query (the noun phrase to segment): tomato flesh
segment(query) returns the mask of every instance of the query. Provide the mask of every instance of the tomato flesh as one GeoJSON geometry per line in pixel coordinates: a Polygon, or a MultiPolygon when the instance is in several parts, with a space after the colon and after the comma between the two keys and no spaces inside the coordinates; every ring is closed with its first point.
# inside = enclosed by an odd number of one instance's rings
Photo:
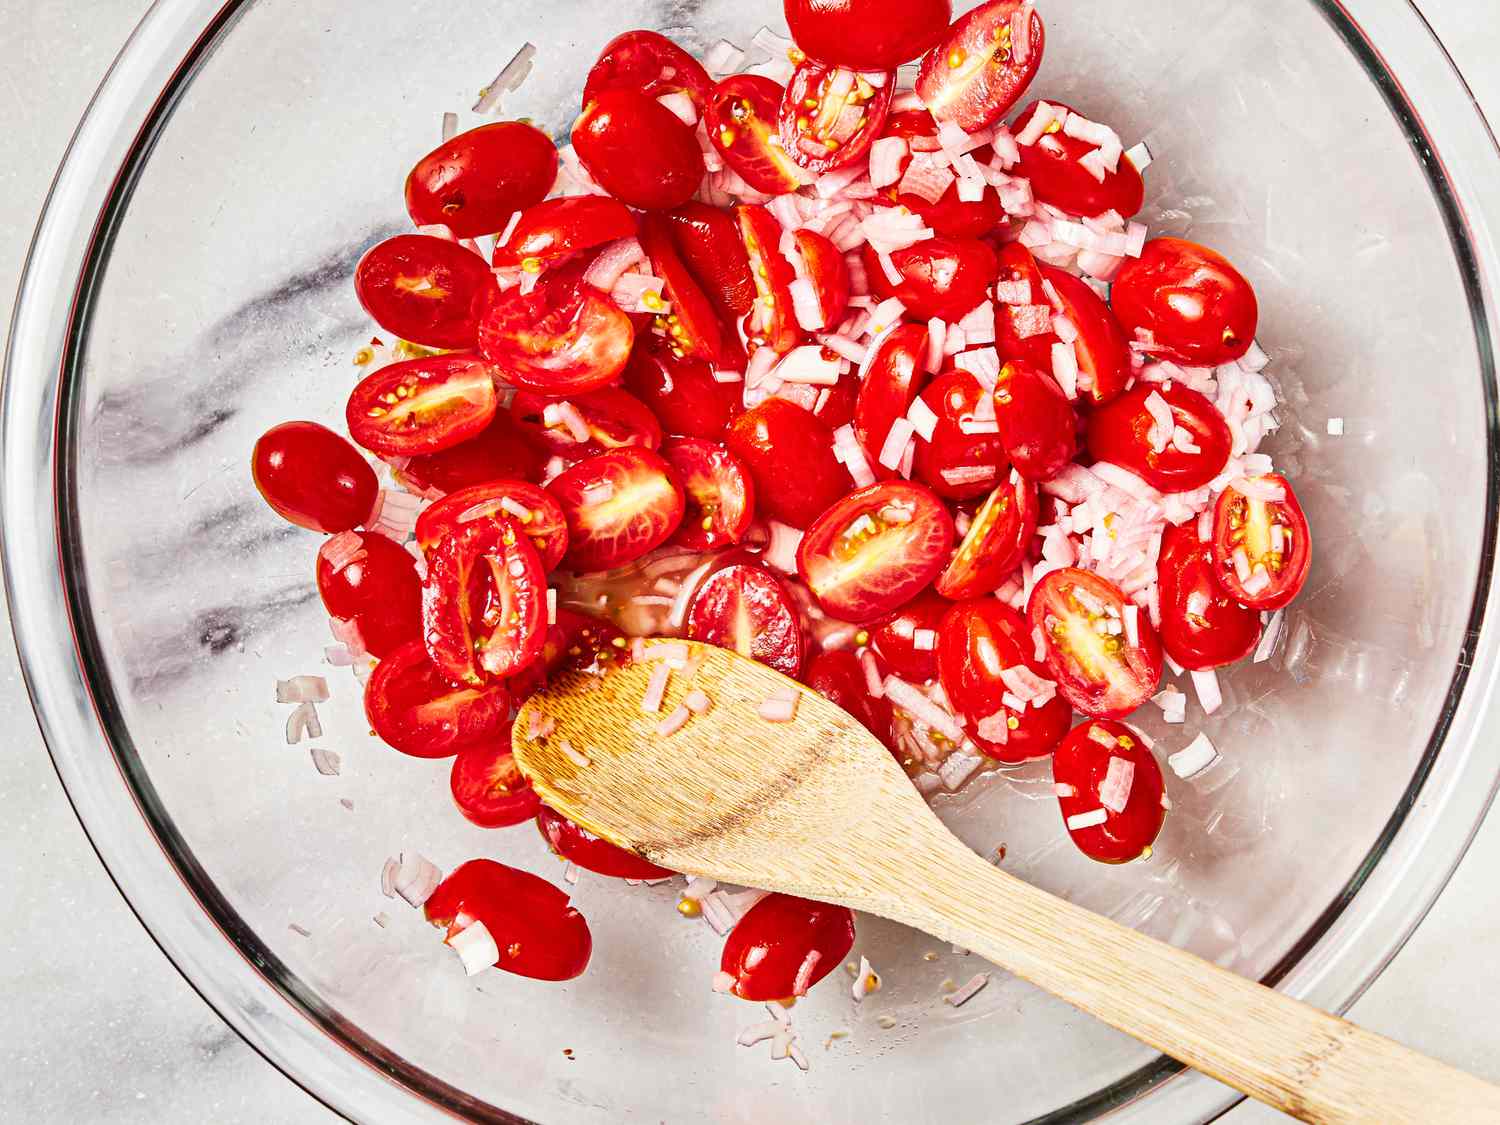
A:
{"type": "Polygon", "coordinates": [[[683,520],[674,538],[677,543],[692,550],[710,550],[741,542],[752,523],[755,511],[754,486],[748,471],[736,456],[717,443],[696,438],[678,438],[668,442],[662,452],[684,487],[685,507],[683,520]]]}
{"type": "Polygon", "coordinates": [[[636,222],[630,210],[618,201],[602,196],[589,195],[564,197],[544,201],[525,210],[507,239],[495,246],[491,264],[497,267],[539,267],[551,264],[583,250],[636,234],[636,222]]]}
{"type": "Polygon", "coordinates": [[[790,350],[801,340],[789,286],[795,279],[795,270],[778,249],[783,229],[767,209],[757,205],[743,205],[735,208],[757,298],[745,320],[746,336],[757,344],[770,347],[780,355],[790,350]]]}
{"type": "Polygon", "coordinates": [[[405,182],[405,199],[408,212],[416,226],[445,224],[457,238],[471,238],[502,231],[512,213],[536,205],[547,195],[556,179],[558,162],[555,145],[545,133],[524,122],[492,123],[464,132],[443,143],[417,163],[405,182]]]}
{"type": "Polygon", "coordinates": [[[420,582],[413,557],[403,548],[380,533],[356,533],[361,545],[347,561],[340,555],[337,560],[343,564],[336,569],[329,550],[320,550],[316,570],[316,583],[322,600],[330,615],[354,627],[365,650],[382,660],[410,641],[419,639],[422,631],[420,582]]]}
{"type": "Polygon", "coordinates": [[[1245,355],[1253,343],[1258,319],[1258,304],[1251,284],[1225,257],[1206,247],[1177,238],[1156,238],[1145,243],[1140,257],[1126,260],[1111,289],[1111,304],[1122,326],[1137,339],[1149,343],[1154,354],[1190,366],[1214,366],[1231,362],[1245,355]]]}
{"type": "Polygon", "coordinates": [[[544,276],[529,294],[521,294],[519,287],[498,295],[488,304],[478,330],[479,350],[513,385],[544,394],[563,395],[597,389],[615,382],[629,359],[635,332],[630,318],[610,300],[567,269],[544,276]]]}
{"type": "Polygon", "coordinates": [[[1038,523],[1039,505],[1036,485],[1014,473],[993,490],[979,506],[951,561],[935,581],[934,589],[944,597],[955,600],[976,597],[995,590],[1020,567],[1027,554],[1038,523]]]}
{"type": "Polygon", "coordinates": [[[848,493],[853,483],[846,468],[834,457],[832,431],[811,413],[783,399],[772,398],[739,416],[730,426],[724,441],[750,473],[760,514],[797,528],[805,528],[848,493]]]}
{"type": "Polygon", "coordinates": [[[687,633],[691,638],[731,650],[765,664],[789,676],[797,677],[803,661],[805,646],[799,615],[782,581],[759,565],[737,564],[721,568],[705,579],[696,592],[687,618],[687,633]]]}
{"type": "Polygon", "coordinates": [[[384,329],[407,341],[435,348],[473,348],[485,304],[497,285],[483,258],[455,242],[425,235],[407,234],[387,239],[367,251],[355,269],[356,296],[368,314],[384,329]]]}
{"type": "Polygon", "coordinates": [[[468,522],[507,518],[515,520],[536,549],[544,571],[550,572],[561,560],[567,547],[567,530],[562,510],[555,500],[539,486],[520,480],[499,479],[451,492],[424,509],[418,518],[415,528],[416,541],[424,552],[429,551],[444,537],[468,522]]]}
{"type": "Polygon", "coordinates": [[[1019,474],[1029,480],[1039,482],[1055,477],[1073,458],[1077,451],[1076,417],[1071,406],[1053,379],[1023,362],[1007,362],[1000,371],[994,392],[995,412],[1001,438],[1011,463],[1019,474]]]}
{"type": "Polygon", "coordinates": [[[684,510],[684,492],[668,462],[656,453],[638,448],[624,448],[590,458],[570,467],[546,486],[563,510],[568,525],[569,547],[563,565],[576,572],[607,570],[627,564],[666,541],[681,523],[684,510]]]}
{"type": "Polygon", "coordinates": [[[524,432],[513,422],[508,413],[497,412],[487,428],[474,437],[439,452],[412,456],[395,474],[401,482],[419,493],[447,493],[499,479],[541,480],[544,458],[526,439],[524,432]]]}
{"type": "Polygon", "coordinates": [[[523,823],[536,815],[542,804],[530,782],[522,773],[511,752],[511,731],[507,728],[499,737],[461,749],[454,759],[450,774],[450,791],[461,814],[472,823],[485,828],[501,828],[523,823]]]}
{"type": "Polygon", "coordinates": [[[914,0],[910,3],[874,5],[863,0],[784,0],[785,16],[793,39],[806,55],[834,64],[863,69],[889,70],[919,57],[941,39],[952,15],[949,0],[914,0]]]}
{"type": "Polygon", "coordinates": [[[638,398],[616,387],[608,387],[563,399],[539,395],[519,390],[512,401],[511,416],[534,444],[570,464],[605,451],[626,447],[659,448],[662,438],[661,427],[655,416],[638,398]],[[581,419],[583,438],[574,430],[581,419]]]}
{"type": "Polygon", "coordinates": [[[811,986],[839,967],[852,947],[855,935],[853,914],[846,908],[772,892],[755,904],[731,931],[721,955],[721,971],[733,978],[732,993],[744,1000],[769,1001],[804,995],[811,986]]]}
{"type": "MultiPolygon", "coordinates": [[[[1033,144],[1019,146],[1020,160],[1013,172],[1029,180],[1036,199],[1074,216],[1089,217],[1101,215],[1111,210],[1126,218],[1137,214],[1144,201],[1144,181],[1128,156],[1122,155],[1114,172],[1106,170],[1103,181],[1098,180],[1079,160],[1098,147],[1087,141],[1069,136],[1055,123],[1033,144]]],[[[1026,129],[1040,104],[1036,101],[1023,110],[1012,126],[1012,132],[1019,137],[1026,129]]],[[[1067,112],[1074,112],[1060,102],[1048,101],[1054,108],[1067,112]]]]}
{"type": "Polygon", "coordinates": [[[1126,468],[1162,492],[1184,492],[1203,487],[1220,475],[1231,456],[1232,438],[1229,427],[1213,403],[1204,396],[1180,383],[1160,384],[1140,383],[1113,401],[1089,414],[1085,438],[1091,458],[1126,468]],[[1146,404],[1163,399],[1175,422],[1173,433],[1166,433],[1146,404]]]}
{"type": "Polygon", "coordinates": [[[371,514],[379,489],[374,471],[347,440],[320,424],[306,421],[293,421],[274,426],[258,439],[252,454],[252,479],[265,501],[280,516],[299,527],[332,534],[361,525],[371,514]]]}
{"type": "Polygon", "coordinates": [[[619,34],[606,45],[587,77],[583,93],[583,102],[586,106],[607,89],[621,88],[639,91],[653,98],[672,93],[687,94],[701,115],[712,81],[700,62],[671,39],[651,30],[639,29],[619,34]]]}
{"type": "Polygon", "coordinates": [[[553,624],[549,627],[540,657],[507,682],[507,686],[519,704],[554,677],[566,671],[577,670],[599,675],[617,664],[628,651],[628,644],[623,632],[611,622],[559,606],[553,624]]]}
{"type": "Polygon", "coordinates": [[[780,144],[778,118],[785,95],[784,87],[772,80],[758,75],[742,74],[729,77],[718,83],[710,94],[705,121],[710,140],[732,170],[755,190],[772,196],[795,191],[810,178],[780,144]]]}
{"type": "Polygon", "coordinates": [[[544,840],[556,855],[594,873],[617,878],[640,880],[669,878],[675,873],[605,840],[545,806],[541,806],[536,813],[536,824],[544,840]]]}
{"type": "Polygon", "coordinates": [[[911,683],[926,684],[938,677],[938,630],[951,603],[930,591],[924,591],[894,614],[869,628],[871,646],[895,675],[911,683]]]}
{"type": "Polygon", "coordinates": [[[703,159],[694,133],[673,112],[637,89],[615,87],[601,91],[587,103],[572,131],[573,146],[583,166],[600,186],[622,203],[645,210],[670,210],[686,202],[697,190],[704,175],[703,159]]]}
{"type": "Polygon", "coordinates": [[[405,456],[434,452],[453,446],[483,431],[493,418],[498,405],[493,372],[489,364],[473,354],[443,354],[391,364],[364,378],[353,390],[346,408],[346,419],[351,436],[363,447],[383,456],[405,456]]]}
{"type": "Polygon", "coordinates": [[[871,360],[858,392],[852,423],[872,471],[879,479],[895,476],[894,471],[880,464],[879,460],[891,429],[897,419],[905,417],[920,391],[927,372],[925,366],[928,347],[928,328],[924,325],[903,324],[888,334],[871,360]]]}
{"type": "Polygon", "coordinates": [[[866,244],[863,253],[868,277],[873,290],[883,298],[897,297],[911,315],[924,319],[958,320],[985,301],[998,269],[998,261],[994,250],[986,243],[972,239],[955,239],[934,237],[894,252],[889,257],[903,280],[898,286],[891,283],[872,247],[866,244]]]}
{"type": "Polygon", "coordinates": [[[1031,628],[1040,632],[1046,653],[1046,667],[1060,694],[1078,711],[1096,718],[1121,718],[1153,696],[1162,675],[1162,647],[1146,613],[1128,602],[1117,586],[1092,572],[1070,567],[1047,572],[1035,585],[1026,610],[1031,628]],[[1126,617],[1134,616],[1134,630],[1126,617]]]}
{"type": "Polygon", "coordinates": [[[424,905],[426,920],[447,929],[447,941],[476,921],[484,923],[501,954],[494,967],[540,980],[568,980],[581,975],[588,963],[593,945],[587,923],[562,891],[534,875],[487,859],[475,859],[462,864],[444,879],[424,905]]]}
{"type": "Polygon", "coordinates": [[[961,500],[990,493],[1004,478],[1009,460],[998,432],[978,433],[965,432],[981,406],[990,407],[989,392],[968,371],[954,370],[939,376],[919,396],[937,418],[930,440],[915,442],[914,475],[939,495],[948,499],[961,500]]]}
{"type": "Polygon", "coordinates": [[[1231,483],[1220,496],[1215,506],[1213,552],[1216,577],[1225,591],[1242,605],[1258,610],[1276,610],[1290,603],[1303,588],[1311,565],[1311,540],[1309,526],[1297,499],[1286,479],[1273,473],[1231,483]]]}
{"type": "Polygon", "coordinates": [[[394,749],[414,757],[431,758],[449,757],[468,746],[499,741],[506,731],[511,699],[504,685],[455,686],[442,676],[428,657],[423,641],[414,639],[377,663],[364,690],[364,711],[371,728],[379,738],[394,749]]]}
{"type": "Polygon", "coordinates": [[[822,651],[808,663],[802,675],[803,683],[849,713],[889,748],[894,748],[893,711],[888,699],[870,695],[860,660],[849,650],[822,651]]]}
{"type": "Polygon", "coordinates": [[[1160,767],[1137,733],[1121,722],[1095,719],[1077,726],[1063,741],[1053,756],[1053,776],[1059,789],[1058,800],[1065,827],[1069,818],[1103,809],[1105,819],[1102,824],[1067,829],[1076,847],[1091,859],[1116,865],[1148,856],[1166,818],[1165,791],[1160,767]],[[1122,798],[1120,782],[1109,783],[1111,766],[1117,760],[1116,777],[1129,773],[1129,788],[1122,798]],[[1105,801],[1122,807],[1112,808],[1105,801]]]}
{"type": "Polygon", "coordinates": [[[1231,599],[1216,580],[1212,547],[1198,539],[1196,524],[1166,528],[1157,567],[1161,618],[1160,636],[1164,652],[1184,668],[1199,670],[1215,668],[1236,662],[1253,652],[1261,632],[1260,615],[1231,599]]]}
{"type": "Polygon", "coordinates": [[[809,58],[801,62],[792,75],[779,111],[778,123],[782,147],[798,165],[818,175],[862,158],[881,131],[893,97],[896,77],[893,71],[868,74],[809,58]]]}
{"type": "Polygon", "coordinates": [[[1023,0],[991,0],[965,13],[952,25],[945,38],[926,53],[917,77],[916,92],[936,120],[953,122],[967,132],[976,132],[995,123],[1017,102],[1035,77],[1045,50],[1045,28],[1040,14],[1031,10],[1024,32],[1024,48],[1015,35],[1022,26],[1016,18],[1023,10],[1023,0]]]}

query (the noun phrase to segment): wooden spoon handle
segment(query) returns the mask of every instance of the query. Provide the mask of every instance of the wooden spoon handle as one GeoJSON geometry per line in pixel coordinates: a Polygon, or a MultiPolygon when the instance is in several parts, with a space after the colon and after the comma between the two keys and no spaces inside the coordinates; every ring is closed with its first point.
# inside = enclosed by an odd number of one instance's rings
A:
{"type": "Polygon", "coordinates": [[[1306,1121],[1322,1123],[1366,1122],[1399,1123],[1500,1121],[1500,1088],[1033,887],[998,870],[966,850],[946,848],[915,866],[901,904],[889,903],[890,915],[969,949],[1120,1030],[1254,1098],[1306,1121]]]}

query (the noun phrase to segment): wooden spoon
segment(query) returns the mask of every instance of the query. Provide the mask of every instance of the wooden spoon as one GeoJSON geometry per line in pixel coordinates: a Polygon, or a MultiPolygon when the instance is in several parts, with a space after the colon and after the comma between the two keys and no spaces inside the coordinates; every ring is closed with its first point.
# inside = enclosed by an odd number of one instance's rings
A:
{"type": "Polygon", "coordinates": [[[980,859],[943,826],[881,743],[838,706],[767,667],[721,649],[681,640],[648,645],[646,657],[601,677],[570,672],[528,700],[515,723],[515,758],[547,806],[622,847],[678,872],[831,902],[887,917],[967,948],[1139,1040],[1280,1110],[1311,1122],[1500,1122],[1500,1089],[1031,886],[980,859]],[[675,671],[659,713],[643,713],[643,698],[658,662],[652,649],[688,656],[689,669],[675,671]],[[712,706],[666,737],[656,729],[694,689],[706,693],[712,706]],[[798,693],[795,719],[778,723],[759,717],[758,706],[788,688],[798,693]]]}

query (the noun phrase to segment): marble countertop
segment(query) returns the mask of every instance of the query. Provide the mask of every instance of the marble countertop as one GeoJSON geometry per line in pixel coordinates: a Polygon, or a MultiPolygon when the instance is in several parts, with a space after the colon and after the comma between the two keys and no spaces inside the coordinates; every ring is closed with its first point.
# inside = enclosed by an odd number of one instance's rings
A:
{"type": "MultiPolygon", "coordinates": [[[[6,623],[0,650],[0,713],[12,716],[8,742],[0,759],[0,850],[7,910],[0,926],[0,1055],[6,1062],[2,1089],[9,1119],[132,1122],[210,1120],[218,1123],[330,1121],[335,1117],[261,1059],[224,1024],[167,962],[116,891],[74,817],[36,731],[6,623]]],[[[8,159],[0,163],[0,312],[6,321],[33,222],[71,131],[103,71],[147,4],[140,0],[0,0],[0,22],[12,47],[0,57],[0,94],[9,109],[8,159]]],[[[1446,892],[1411,941],[1350,1014],[1357,1022],[1482,1076],[1500,1082],[1500,1023],[1492,1018],[1492,998],[1500,989],[1500,963],[1490,953],[1500,941],[1500,912],[1493,908],[1492,872],[1500,862],[1500,816],[1492,814],[1446,892]]],[[[1420,6],[1450,49],[1493,119],[1500,120],[1500,11],[1484,0],[1421,0],[1420,6]]],[[[1236,1125],[1283,1118],[1272,1111],[1243,1104],[1224,1119],[1236,1125]]]]}

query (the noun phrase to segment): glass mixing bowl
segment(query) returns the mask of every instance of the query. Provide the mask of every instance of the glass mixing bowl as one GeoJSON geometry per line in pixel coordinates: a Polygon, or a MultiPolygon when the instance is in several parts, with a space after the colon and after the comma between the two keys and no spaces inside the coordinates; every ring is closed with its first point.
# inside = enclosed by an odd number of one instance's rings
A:
{"type": "MultiPolygon", "coordinates": [[[[354,374],[350,356],[371,331],[349,284],[358,253],[405,222],[399,189],[408,167],[436,141],[440,113],[462,107],[524,40],[540,47],[535,73],[505,107],[565,136],[588,65],[613,33],[654,26],[698,48],[782,21],[770,2],[410,4],[407,0],[163,0],[151,10],[100,90],[60,172],[33,249],[11,337],[4,417],[4,553],[17,637],[45,736],[82,821],[125,895],[175,964],[233,1026],[311,1093],[352,1118],[404,1122],[443,1117],[593,1122],[711,1119],[718,1121],[1207,1120],[1235,1096],[1003,974],[962,1010],[940,1003],[941,985],[984,966],[895,925],[861,919],[859,948],[884,972],[887,987],[856,1010],[837,981],[813,992],[793,1013],[813,1064],[806,1075],[733,1042],[759,1011],[709,992],[719,940],[673,913],[674,892],[584,876],[575,891],[597,939],[590,972],[563,987],[492,972],[470,981],[420,917],[379,895],[385,856],[417,849],[445,866],[489,854],[556,878],[560,872],[529,828],[487,833],[463,822],[447,798],[447,768],[391,754],[367,735],[353,678],[320,665],[327,627],[311,581],[316,538],[278,522],[250,486],[248,450],[265,427],[287,418],[337,419],[354,374]],[[343,774],[326,779],[284,742],[273,680],[304,671],[331,676],[323,744],[343,754],[343,774]]],[[[1288,404],[1271,449],[1295,480],[1319,541],[1315,569],[1276,659],[1227,676],[1227,708],[1205,725],[1226,759],[1194,782],[1169,781],[1176,809],[1151,861],[1111,870],[1087,862],[1064,841],[1043,768],[999,777],[941,808],[976,848],[1007,847],[1009,870],[1329,1009],[1344,1009],[1383,966],[1441,888],[1488,803],[1500,765],[1500,743],[1477,738],[1496,669],[1492,576],[1496,505],[1495,250],[1485,228],[1500,216],[1500,162],[1484,122],[1421,17],[1402,0],[1163,0],[1126,4],[1048,0],[1048,57],[1036,86],[1150,142],[1147,220],[1225,250],[1258,286],[1264,342],[1288,404]]],[[[1174,750],[1199,723],[1184,728],[1159,732],[1174,750]]]]}

